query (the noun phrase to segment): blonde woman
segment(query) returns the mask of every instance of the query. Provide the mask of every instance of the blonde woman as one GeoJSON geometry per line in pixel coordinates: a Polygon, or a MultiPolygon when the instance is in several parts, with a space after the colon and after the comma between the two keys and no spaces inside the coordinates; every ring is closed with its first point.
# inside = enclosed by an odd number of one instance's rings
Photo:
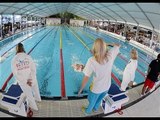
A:
{"type": "Polygon", "coordinates": [[[89,58],[83,70],[84,76],[81,87],[78,93],[78,95],[79,97],[81,93],[88,81],[90,76],[93,75],[93,80],[89,90],[88,97],[89,104],[87,107],[83,106],[82,105],[82,110],[85,114],[89,114],[93,111],[97,111],[99,109],[101,101],[106,95],[110,87],[111,83],[111,76],[112,66],[117,55],[118,55],[120,46],[119,44],[109,44],[105,43],[102,39],[98,38],[99,39],[96,39],[93,45],[92,52],[93,56],[89,58]],[[112,46],[113,46],[113,48],[109,50],[107,49],[109,45],[112,46]]]}
{"type": "Polygon", "coordinates": [[[134,49],[132,49],[130,53],[130,56],[131,58],[126,66],[124,70],[123,75],[121,86],[121,90],[124,91],[125,91],[128,86],[128,84],[131,88],[133,86],[133,82],[135,78],[135,74],[137,67],[138,63],[137,58],[138,60],[138,52],[134,49]]]}

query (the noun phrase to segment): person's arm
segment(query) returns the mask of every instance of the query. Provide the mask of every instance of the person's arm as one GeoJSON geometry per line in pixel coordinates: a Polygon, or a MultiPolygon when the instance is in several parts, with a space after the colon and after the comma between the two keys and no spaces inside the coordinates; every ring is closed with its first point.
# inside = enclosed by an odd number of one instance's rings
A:
{"type": "Polygon", "coordinates": [[[110,55],[111,54],[113,60],[114,62],[114,60],[118,54],[119,52],[120,46],[122,45],[115,43],[107,43],[107,45],[112,45],[113,46],[109,51],[110,55]]]}
{"type": "Polygon", "coordinates": [[[80,95],[87,83],[89,79],[89,77],[88,76],[84,76],[81,86],[81,87],[78,93],[78,96],[80,96],[80,95]]]}
{"type": "Polygon", "coordinates": [[[82,81],[82,83],[80,89],[78,93],[78,97],[79,96],[86,85],[88,81],[88,80],[91,75],[93,71],[92,64],[91,66],[91,61],[92,60],[88,59],[87,63],[84,68],[83,71],[84,75],[85,75],[82,81]]]}
{"type": "Polygon", "coordinates": [[[107,46],[112,46],[110,47],[119,46],[120,48],[120,44],[116,43],[106,43],[107,46]]]}
{"type": "Polygon", "coordinates": [[[148,67],[147,74],[145,75],[148,75],[151,69],[152,68],[148,67]]]}
{"type": "Polygon", "coordinates": [[[155,61],[151,61],[151,63],[149,64],[146,76],[146,78],[151,70],[151,68],[155,67],[153,66],[154,62],[155,61]]]}

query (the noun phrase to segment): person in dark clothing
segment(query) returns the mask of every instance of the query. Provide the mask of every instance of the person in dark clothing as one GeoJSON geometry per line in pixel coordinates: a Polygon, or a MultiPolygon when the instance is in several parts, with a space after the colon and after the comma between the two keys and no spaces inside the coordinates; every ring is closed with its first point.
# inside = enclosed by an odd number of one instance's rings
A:
{"type": "Polygon", "coordinates": [[[144,83],[144,87],[143,85],[141,96],[142,96],[147,93],[150,92],[150,91],[153,87],[155,83],[158,79],[158,78],[160,75],[160,54],[158,54],[157,59],[151,61],[151,64],[150,62],[149,66],[146,79],[144,83]]]}
{"type": "Polygon", "coordinates": [[[5,32],[5,28],[6,27],[2,26],[2,40],[4,38],[6,34],[5,32]]]}

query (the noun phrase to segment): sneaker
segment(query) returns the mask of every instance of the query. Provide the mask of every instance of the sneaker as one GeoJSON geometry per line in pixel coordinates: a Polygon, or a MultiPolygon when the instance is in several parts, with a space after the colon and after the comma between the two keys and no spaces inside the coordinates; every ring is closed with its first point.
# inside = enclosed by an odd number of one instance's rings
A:
{"type": "Polygon", "coordinates": [[[86,111],[86,107],[84,105],[83,107],[82,105],[81,110],[85,115],[88,115],[88,113],[86,113],[85,109],[86,111]]]}
{"type": "Polygon", "coordinates": [[[95,109],[91,110],[95,113],[99,112],[97,111],[99,110],[93,110],[95,109]]]}
{"type": "Polygon", "coordinates": [[[146,94],[142,94],[140,96],[142,97],[146,94]]]}
{"type": "Polygon", "coordinates": [[[120,88],[118,89],[122,92],[125,92],[125,90],[123,90],[120,88]]]}
{"type": "Polygon", "coordinates": [[[130,89],[134,86],[128,86],[129,90],[130,89]]]}

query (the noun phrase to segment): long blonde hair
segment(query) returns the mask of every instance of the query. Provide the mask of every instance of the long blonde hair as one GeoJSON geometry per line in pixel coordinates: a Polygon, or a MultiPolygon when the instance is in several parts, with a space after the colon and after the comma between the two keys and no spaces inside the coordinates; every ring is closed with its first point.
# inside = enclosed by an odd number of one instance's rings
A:
{"type": "Polygon", "coordinates": [[[107,54],[108,52],[106,44],[101,38],[97,38],[94,42],[92,49],[93,55],[98,63],[100,64],[104,64],[105,60],[107,61],[108,59],[107,58],[107,54]]]}
{"type": "Polygon", "coordinates": [[[131,58],[135,60],[139,59],[138,58],[138,53],[136,49],[132,49],[131,52],[131,58]]]}

